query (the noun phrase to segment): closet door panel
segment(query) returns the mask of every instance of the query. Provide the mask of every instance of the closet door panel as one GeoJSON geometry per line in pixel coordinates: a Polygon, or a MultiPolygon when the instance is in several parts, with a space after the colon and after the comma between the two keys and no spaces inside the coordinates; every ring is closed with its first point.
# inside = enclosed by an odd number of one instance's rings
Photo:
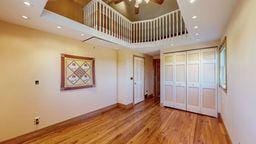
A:
{"type": "Polygon", "coordinates": [[[186,80],[187,82],[186,75],[186,52],[182,52],[180,53],[176,53],[175,56],[175,89],[175,95],[176,99],[175,108],[179,109],[186,110],[186,104],[187,106],[186,97],[186,93],[187,95],[186,88],[186,80]]]}
{"type": "Polygon", "coordinates": [[[202,92],[203,97],[202,102],[202,107],[211,109],[215,109],[216,107],[215,108],[216,104],[215,93],[216,93],[215,89],[205,88],[204,88],[202,92]]]}
{"type": "Polygon", "coordinates": [[[189,83],[199,83],[199,63],[190,63],[188,62],[187,68],[188,72],[187,79],[189,83]]]}
{"type": "Polygon", "coordinates": [[[202,83],[211,84],[215,84],[216,78],[216,72],[214,71],[216,71],[215,67],[216,69],[215,63],[209,63],[205,62],[204,64],[203,62],[202,69],[202,83]]]}
{"type": "Polygon", "coordinates": [[[186,101],[186,88],[183,86],[176,86],[176,103],[184,104],[186,101]]]}
{"type": "Polygon", "coordinates": [[[166,84],[165,89],[166,100],[171,102],[175,102],[174,96],[173,93],[173,86],[169,85],[167,85],[166,84]]]}
{"type": "Polygon", "coordinates": [[[176,67],[176,83],[185,83],[186,81],[186,65],[184,64],[177,64],[176,67]]]}
{"type": "Polygon", "coordinates": [[[200,96],[200,92],[199,88],[195,87],[189,87],[188,90],[188,104],[195,107],[200,107],[200,100],[199,102],[200,99],[199,94],[200,96]]]}
{"type": "Polygon", "coordinates": [[[200,101],[200,51],[196,50],[197,51],[191,51],[187,52],[187,110],[192,112],[199,113],[200,113],[200,106],[201,108],[200,101]]]}
{"type": "Polygon", "coordinates": [[[206,50],[201,50],[201,113],[204,114],[217,117],[217,60],[216,49],[204,49],[206,50]]]}
{"type": "Polygon", "coordinates": [[[171,107],[175,107],[176,97],[175,98],[174,83],[174,78],[175,58],[174,60],[175,56],[174,54],[168,54],[164,56],[164,98],[164,106],[171,107]]]}
{"type": "Polygon", "coordinates": [[[165,68],[165,80],[168,81],[173,81],[173,65],[166,65],[165,68]]]}

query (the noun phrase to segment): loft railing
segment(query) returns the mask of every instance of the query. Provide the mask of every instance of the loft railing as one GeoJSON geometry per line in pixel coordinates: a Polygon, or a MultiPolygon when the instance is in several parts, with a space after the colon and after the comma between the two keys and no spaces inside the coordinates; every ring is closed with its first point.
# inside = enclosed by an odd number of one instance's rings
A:
{"type": "Polygon", "coordinates": [[[99,31],[117,38],[129,43],[133,43],[152,42],[161,40],[168,39],[187,34],[188,33],[182,16],[180,10],[176,10],[156,18],[148,20],[138,21],[133,22],[129,20],[107,4],[101,0],[93,0],[84,7],[84,23],[89,26],[99,31]]]}

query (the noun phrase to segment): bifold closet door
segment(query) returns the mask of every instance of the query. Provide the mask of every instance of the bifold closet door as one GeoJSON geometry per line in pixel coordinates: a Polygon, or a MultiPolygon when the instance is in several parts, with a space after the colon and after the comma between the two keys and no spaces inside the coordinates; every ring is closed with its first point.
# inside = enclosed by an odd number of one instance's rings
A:
{"type": "Polygon", "coordinates": [[[173,54],[166,54],[164,57],[164,106],[173,107],[175,107],[175,103],[174,90],[174,73],[175,59],[175,55],[173,54]]]}
{"type": "Polygon", "coordinates": [[[201,113],[203,114],[217,117],[217,60],[216,49],[204,49],[206,50],[201,50],[201,113]]]}
{"type": "Polygon", "coordinates": [[[186,107],[187,103],[186,102],[187,96],[186,88],[187,90],[186,80],[187,82],[186,73],[186,52],[181,52],[179,53],[175,53],[175,63],[174,84],[175,89],[174,90],[174,94],[176,99],[175,104],[175,108],[184,110],[188,109],[186,107]]]}
{"type": "Polygon", "coordinates": [[[199,113],[200,113],[200,109],[201,105],[200,102],[200,50],[195,50],[197,51],[188,51],[187,54],[187,110],[192,112],[199,113]]]}
{"type": "Polygon", "coordinates": [[[182,52],[182,53],[169,54],[165,55],[164,60],[164,76],[165,80],[164,91],[165,99],[164,106],[175,108],[179,109],[186,110],[186,52],[182,52]]]}

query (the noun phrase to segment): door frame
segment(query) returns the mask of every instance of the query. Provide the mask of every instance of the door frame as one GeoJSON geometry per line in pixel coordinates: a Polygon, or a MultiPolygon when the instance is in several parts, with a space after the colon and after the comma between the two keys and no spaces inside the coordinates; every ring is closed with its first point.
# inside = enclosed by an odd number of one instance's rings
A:
{"type": "Polygon", "coordinates": [[[134,68],[135,64],[134,66],[135,58],[142,58],[144,62],[144,79],[143,86],[144,84],[143,88],[144,86],[143,93],[143,97],[145,97],[145,57],[136,55],[133,55],[132,69],[133,73],[132,75],[133,75],[132,79],[133,83],[132,81],[133,95],[133,105],[135,105],[135,86],[134,85],[135,81],[134,77],[135,71],[134,73],[134,68]]]}
{"type": "Polygon", "coordinates": [[[154,74],[154,96],[156,97],[160,97],[161,95],[161,60],[159,59],[153,59],[154,74]],[[160,76],[158,80],[157,74],[158,76],[158,72],[160,76]],[[159,81],[159,87],[157,86],[157,82],[159,81]],[[159,65],[159,69],[157,69],[157,66],[159,65]],[[159,95],[156,93],[159,92],[159,95]],[[156,88],[158,87],[158,89],[156,88]],[[159,60],[159,63],[158,62],[159,60]]]}

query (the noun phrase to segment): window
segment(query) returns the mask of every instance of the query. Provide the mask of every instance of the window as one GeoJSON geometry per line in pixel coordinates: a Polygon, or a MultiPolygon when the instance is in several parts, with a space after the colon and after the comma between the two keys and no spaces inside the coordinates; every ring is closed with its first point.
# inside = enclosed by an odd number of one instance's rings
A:
{"type": "Polygon", "coordinates": [[[225,39],[220,47],[219,62],[219,79],[220,87],[224,89],[225,90],[227,90],[227,50],[226,37],[225,39]]]}

